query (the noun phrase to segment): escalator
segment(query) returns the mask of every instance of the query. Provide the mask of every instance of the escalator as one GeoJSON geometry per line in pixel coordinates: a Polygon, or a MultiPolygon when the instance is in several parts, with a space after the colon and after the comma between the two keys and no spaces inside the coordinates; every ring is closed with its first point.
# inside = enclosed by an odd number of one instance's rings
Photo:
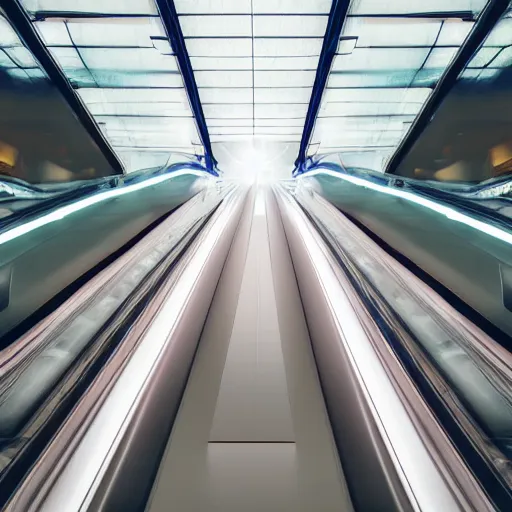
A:
{"type": "Polygon", "coordinates": [[[208,186],[99,274],[2,354],[2,472],[5,510],[227,511],[234,510],[507,510],[510,500],[509,429],[510,355],[389,256],[324,200],[296,184],[245,186],[227,183],[208,186]],[[463,375],[472,375],[474,386],[463,375]]]}
{"type": "Polygon", "coordinates": [[[149,512],[512,511],[512,185],[512,142],[510,138],[512,1],[504,0],[418,1],[242,1],[133,0],[129,1],[3,0],[0,7],[0,496],[0,509],[11,512],[149,512]]]}
{"type": "Polygon", "coordinates": [[[269,204],[268,190],[261,188],[247,202],[240,226],[218,285],[201,338],[190,377],[147,509],[151,511],[164,511],[172,503],[176,510],[247,511],[270,510],[353,510],[328,419],[292,266],[276,213],[269,204]]]}

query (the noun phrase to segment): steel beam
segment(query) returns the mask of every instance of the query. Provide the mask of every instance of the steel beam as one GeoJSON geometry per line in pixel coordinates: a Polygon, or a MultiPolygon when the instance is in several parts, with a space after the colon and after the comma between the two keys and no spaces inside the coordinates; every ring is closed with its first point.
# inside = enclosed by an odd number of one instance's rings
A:
{"type": "Polygon", "coordinates": [[[192,111],[196,121],[201,141],[205,151],[205,164],[208,170],[216,174],[215,168],[217,163],[213,155],[209,134],[193,70],[186,46],[185,40],[180,26],[179,19],[173,0],[155,0],[172,48],[176,55],[179,67],[182,75],[192,111]]]}
{"type": "Polygon", "coordinates": [[[316,75],[310,100],[300,144],[299,154],[295,164],[297,169],[300,169],[306,161],[307,157],[307,150],[313,131],[316,120],[320,107],[322,97],[337,49],[343,26],[348,10],[350,4],[350,0],[333,0],[329,16],[318,65],[316,75]]]}

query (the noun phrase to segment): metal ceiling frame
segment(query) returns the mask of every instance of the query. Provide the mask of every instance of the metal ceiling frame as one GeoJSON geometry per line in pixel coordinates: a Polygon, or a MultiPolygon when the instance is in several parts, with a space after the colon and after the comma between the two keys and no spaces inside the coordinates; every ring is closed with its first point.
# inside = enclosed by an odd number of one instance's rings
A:
{"type": "Polygon", "coordinates": [[[350,0],[333,0],[323,41],[316,74],[300,143],[299,154],[295,162],[296,169],[299,173],[306,163],[307,157],[307,151],[321,103],[322,98],[338,46],[342,30],[350,5],[350,0]]]}
{"type": "Polygon", "coordinates": [[[456,83],[459,76],[475,53],[509,6],[509,0],[490,0],[478,18],[473,28],[465,41],[460,47],[454,59],[446,69],[433,91],[414,120],[408,132],[397,148],[386,166],[385,173],[395,174],[402,161],[408,154],[430,122],[440,105],[456,83]]]}
{"type": "Polygon", "coordinates": [[[159,12],[165,29],[173,50],[174,50],[183,79],[185,87],[193,114],[196,121],[199,134],[205,153],[205,166],[211,173],[217,175],[216,167],[217,163],[213,155],[210,138],[193,70],[176,9],[173,0],[155,0],[159,12]]]}
{"type": "Polygon", "coordinates": [[[125,174],[124,166],[103,134],[92,116],[82,102],[75,90],[49,52],[35,30],[29,17],[18,0],[3,0],[1,6],[7,18],[11,23],[26,46],[31,52],[56,88],[62,95],[78,119],[95,143],[116,174],[125,174]]]}

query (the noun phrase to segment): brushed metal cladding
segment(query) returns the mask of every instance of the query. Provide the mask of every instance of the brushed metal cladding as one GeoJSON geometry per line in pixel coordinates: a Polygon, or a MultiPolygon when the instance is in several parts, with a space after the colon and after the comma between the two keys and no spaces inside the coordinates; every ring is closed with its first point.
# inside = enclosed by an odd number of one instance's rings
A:
{"type": "Polygon", "coordinates": [[[215,214],[208,226],[194,243],[184,260],[176,269],[176,276],[160,289],[146,315],[135,324],[124,343],[81,400],[6,507],[10,511],[42,510],[91,511],[109,510],[138,511],[144,507],[183,392],[202,328],[239,220],[245,192],[236,190],[215,214]]]}
{"type": "Polygon", "coordinates": [[[267,218],[274,286],[290,404],[294,426],[299,485],[302,493],[302,509],[309,511],[333,512],[343,510],[349,511],[353,510],[352,504],[343,469],[340,462],[320,383],[302,303],[282,220],[274,194],[268,189],[266,197],[267,218]]]}
{"type": "Polygon", "coordinates": [[[254,208],[246,210],[213,301],[181,407],[147,508],[149,512],[168,511],[171,503],[174,511],[245,512],[270,512],[351,511],[352,507],[339,462],[312,356],[310,344],[282,226],[273,218],[279,212],[269,204],[268,191],[259,189],[254,208]],[[256,330],[270,319],[278,323],[267,329],[265,336],[272,330],[273,340],[262,342],[274,345],[272,358],[257,360],[257,366],[264,372],[270,370],[269,391],[276,390],[278,400],[282,400],[281,392],[286,391],[287,412],[291,417],[293,442],[283,442],[282,436],[274,437],[283,429],[285,416],[276,416],[275,398],[256,405],[248,417],[255,423],[252,427],[237,415],[237,406],[245,396],[247,404],[254,404],[254,392],[262,382],[251,372],[255,366],[254,352],[248,352],[245,376],[236,357],[230,360],[229,353],[233,346],[254,347],[256,330]],[[258,288],[267,295],[260,297],[266,301],[258,316],[258,288]],[[222,434],[222,442],[213,442],[215,430],[210,428],[217,419],[217,434],[222,434]],[[237,317],[242,309],[245,329],[237,330],[237,317]],[[222,402],[222,394],[227,392],[234,400],[222,402]],[[270,424],[264,431],[260,429],[263,419],[270,424]],[[255,267],[255,258],[259,259],[261,273],[255,267]],[[236,425],[241,427],[243,437],[236,430],[236,425]],[[275,441],[265,443],[263,436],[275,441]]]}
{"type": "Polygon", "coordinates": [[[441,407],[453,419],[456,428],[451,428],[445,420],[442,427],[457,441],[457,445],[479,479],[486,482],[486,486],[499,508],[509,508],[512,496],[508,490],[512,484],[512,468],[504,462],[511,457],[510,437],[512,433],[512,355],[477,327],[468,319],[453,309],[451,305],[379,247],[336,209],[315,193],[310,194],[296,191],[295,198],[307,211],[313,222],[328,242],[340,265],[348,271],[353,285],[365,305],[370,308],[377,324],[386,325],[387,337],[394,353],[408,369],[425,397],[425,381],[439,400],[441,408],[435,405],[435,399],[428,402],[438,417],[442,417],[441,407]],[[467,438],[476,455],[470,456],[459,438],[467,438]]]}
{"type": "Polygon", "coordinates": [[[277,188],[276,192],[296,273],[331,423],[355,509],[367,511],[452,510],[472,510],[464,496],[453,492],[446,482],[446,476],[429,453],[392,384],[378,356],[371,347],[366,328],[359,314],[352,308],[347,294],[351,290],[341,286],[335,261],[329,258],[328,253],[317,233],[315,233],[296,203],[277,188]]]}
{"type": "Polygon", "coordinates": [[[113,342],[112,332],[123,323],[119,318],[134,310],[157,283],[158,277],[163,278],[227,193],[229,189],[221,193],[215,188],[201,192],[180,208],[129,251],[84,286],[60,307],[0,355],[0,437],[5,440],[15,440],[17,450],[11,450],[12,457],[25,446],[25,442],[21,443],[17,438],[31,439],[45,421],[61,407],[62,396],[83,380],[88,368],[87,359],[93,360],[113,342]],[[65,379],[59,382],[65,374],[65,379]]]}

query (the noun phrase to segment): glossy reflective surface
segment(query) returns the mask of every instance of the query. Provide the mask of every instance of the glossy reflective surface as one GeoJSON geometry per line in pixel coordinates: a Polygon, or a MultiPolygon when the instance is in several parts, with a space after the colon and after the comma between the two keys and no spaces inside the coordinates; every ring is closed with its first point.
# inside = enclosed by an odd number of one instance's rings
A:
{"type": "Polygon", "coordinates": [[[413,372],[432,382],[436,392],[461,427],[473,441],[484,460],[498,473],[505,489],[512,484],[512,473],[504,460],[512,458],[511,444],[512,426],[512,359],[510,353],[452,309],[450,305],[378,247],[336,209],[310,191],[298,188],[296,198],[312,216],[315,222],[330,244],[374,318],[387,337],[398,356],[403,358],[403,350],[415,361],[413,372]],[[450,387],[458,398],[445,393],[450,387]],[[404,333],[400,322],[407,327],[408,333],[404,333]],[[439,382],[438,374],[442,375],[445,382],[439,382]]]}
{"type": "Polygon", "coordinates": [[[423,180],[434,180],[448,182],[481,182],[495,177],[507,175],[512,172],[512,138],[511,134],[512,90],[512,12],[510,4],[508,9],[486,38],[481,46],[473,56],[440,106],[424,132],[399,166],[396,173],[401,175],[423,180]]]}
{"type": "Polygon", "coordinates": [[[4,176],[18,178],[30,183],[54,183],[97,178],[114,174],[113,170],[101,152],[73,113],[61,94],[51,82],[32,54],[27,48],[0,9],[0,178],[4,176]]]}
{"type": "Polygon", "coordinates": [[[374,170],[383,171],[387,159],[399,145],[445,70],[472,29],[488,0],[430,1],[398,1],[380,2],[372,0],[353,0],[351,4],[342,32],[310,143],[309,153],[341,152],[344,158],[355,159],[361,167],[367,165],[374,170]]]}
{"type": "Polygon", "coordinates": [[[165,165],[170,152],[203,153],[194,119],[175,54],[167,35],[154,0],[138,0],[127,2],[106,2],[44,1],[22,0],[23,4],[32,20],[33,26],[98,125],[129,173],[144,168],[165,165]]]}
{"type": "Polygon", "coordinates": [[[6,333],[86,272],[119,249],[155,221],[197,193],[205,185],[199,177],[205,175],[200,171],[174,169],[170,172],[150,173],[126,177],[122,180],[101,182],[84,190],[80,188],[59,194],[39,194],[35,192],[26,200],[13,196],[0,200],[0,206],[10,214],[0,221],[0,271],[9,276],[4,281],[0,292],[4,298],[0,312],[0,336],[6,333]]]}
{"type": "Polygon", "coordinates": [[[505,182],[485,187],[464,187],[440,189],[432,186],[419,187],[416,180],[398,180],[390,176],[354,170],[341,171],[338,165],[338,171],[319,170],[315,178],[305,179],[315,186],[326,199],[369,229],[392,248],[410,260],[473,308],[501,330],[512,336],[512,313],[505,300],[510,284],[502,279],[503,271],[512,266],[512,231],[509,206],[510,186],[505,182]]]}

